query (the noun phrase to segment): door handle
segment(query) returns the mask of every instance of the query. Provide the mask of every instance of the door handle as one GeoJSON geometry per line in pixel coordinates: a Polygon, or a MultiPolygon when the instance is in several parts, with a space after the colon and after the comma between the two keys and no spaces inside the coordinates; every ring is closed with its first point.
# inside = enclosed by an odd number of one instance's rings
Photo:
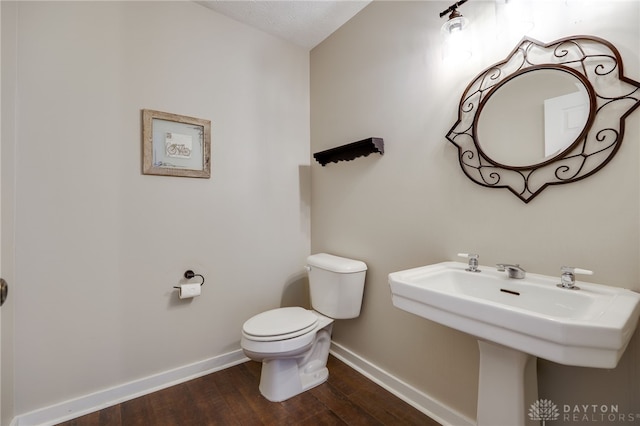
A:
{"type": "Polygon", "coordinates": [[[5,302],[7,298],[8,294],[8,284],[4,279],[0,278],[0,306],[2,306],[5,302]]]}

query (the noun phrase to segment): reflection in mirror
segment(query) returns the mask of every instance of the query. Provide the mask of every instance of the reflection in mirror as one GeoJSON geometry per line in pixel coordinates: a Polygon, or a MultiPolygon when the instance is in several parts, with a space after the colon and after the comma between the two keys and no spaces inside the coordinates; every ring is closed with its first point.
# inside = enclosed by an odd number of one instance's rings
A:
{"type": "Polygon", "coordinates": [[[583,83],[574,75],[561,69],[549,68],[518,74],[493,91],[478,114],[477,128],[476,132],[479,146],[483,153],[496,163],[513,166],[531,166],[545,161],[561,153],[572,145],[585,128],[589,115],[589,96],[583,83]]]}
{"type": "Polygon", "coordinates": [[[497,63],[483,71],[468,85],[461,97],[457,120],[446,137],[458,150],[458,160],[463,171],[474,183],[491,188],[506,188],[527,204],[548,186],[570,183],[590,176],[605,166],[618,151],[623,140],[626,117],[640,105],[640,83],[624,76],[622,60],[617,49],[607,41],[593,36],[576,36],[562,39],[547,44],[525,37],[504,61],[497,63]],[[579,102],[588,97],[588,108],[579,102]],[[535,134],[536,143],[526,138],[535,134]],[[558,141],[557,134],[569,134],[558,141]],[[550,121],[543,117],[545,108],[550,121]]]}

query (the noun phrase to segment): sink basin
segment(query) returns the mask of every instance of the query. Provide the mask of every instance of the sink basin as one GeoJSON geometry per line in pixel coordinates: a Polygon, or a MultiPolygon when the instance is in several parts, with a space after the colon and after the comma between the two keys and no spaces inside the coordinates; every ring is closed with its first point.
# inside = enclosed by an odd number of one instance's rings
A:
{"type": "Polygon", "coordinates": [[[510,279],[505,272],[498,272],[495,267],[481,266],[479,273],[466,271],[467,264],[458,262],[444,262],[389,274],[393,303],[396,307],[425,318],[470,334],[479,338],[562,364],[588,367],[615,368],[634,331],[640,315],[640,294],[630,290],[591,283],[577,282],[581,290],[571,290],[557,287],[560,278],[527,273],[525,279],[510,279]]]}
{"type": "Polygon", "coordinates": [[[511,425],[522,426],[528,424],[527,406],[537,400],[537,379],[535,356],[564,364],[587,367],[614,368],[625,350],[634,331],[640,315],[640,294],[626,289],[581,282],[577,283],[579,291],[556,287],[561,278],[528,273],[524,279],[508,278],[507,273],[497,271],[495,267],[480,266],[481,273],[466,271],[467,265],[459,262],[445,262],[388,274],[394,306],[411,313],[470,334],[478,338],[480,356],[477,411],[477,426],[511,425]]]}

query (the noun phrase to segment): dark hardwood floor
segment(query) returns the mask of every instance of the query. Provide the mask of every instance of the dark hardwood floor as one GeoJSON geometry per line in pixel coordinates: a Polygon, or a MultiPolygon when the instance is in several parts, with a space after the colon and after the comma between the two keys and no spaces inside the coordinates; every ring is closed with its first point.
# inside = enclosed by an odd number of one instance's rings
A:
{"type": "Polygon", "coordinates": [[[60,426],[127,426],[250,425],[298,425],[302,424],[323,425],[410,425],[435,426],[439,424],[363,376],[334,357],[330,355],[328,365],[330,374],[327,382],[295,397],[280,403],[269,402],[259,393],[260,363],[251,361],[92,413],[60,424],[60,426]]]}

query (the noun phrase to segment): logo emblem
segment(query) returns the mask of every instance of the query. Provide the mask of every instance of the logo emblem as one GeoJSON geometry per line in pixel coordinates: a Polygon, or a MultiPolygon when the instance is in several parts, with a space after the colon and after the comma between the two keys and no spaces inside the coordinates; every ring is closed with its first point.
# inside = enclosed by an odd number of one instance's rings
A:
{"type": "Polygon", "coordinates": [[[547,420],[548,421],[557,420],[560,415],[558,408],[551,400],[545,399],[539,399],[532,404],[529,409],[528,417],[532,420],[537,421],[542,421],[542,426],[545,426],[547,420]]]}

